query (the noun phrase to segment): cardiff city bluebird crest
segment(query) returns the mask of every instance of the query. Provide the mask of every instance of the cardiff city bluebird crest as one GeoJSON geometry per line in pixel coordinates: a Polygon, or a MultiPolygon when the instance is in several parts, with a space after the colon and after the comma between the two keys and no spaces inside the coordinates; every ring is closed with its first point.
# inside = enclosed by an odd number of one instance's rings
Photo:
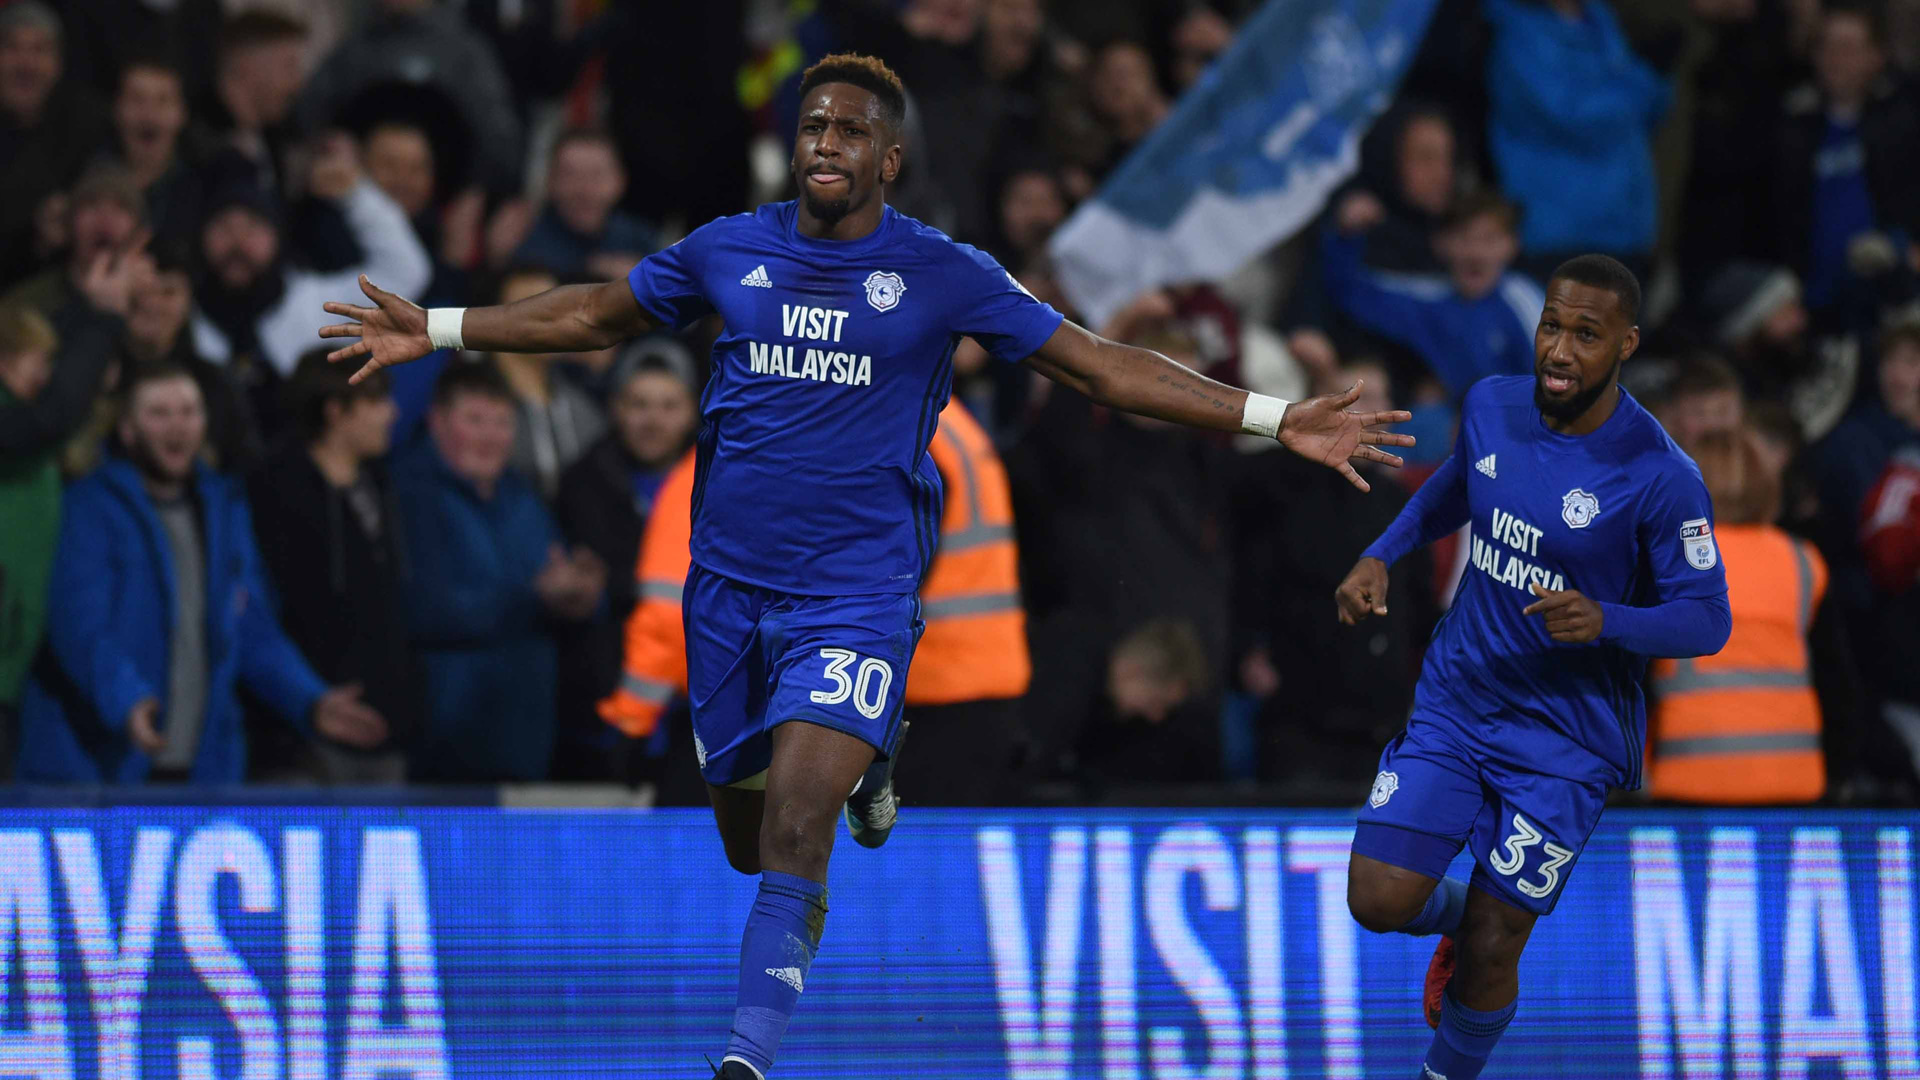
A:
{"type": "Polygon", "coordinates": [[[894,273],[875,271],[865,280],[866,298],[875,309],[882,312],[888,311],[897,306],[906,287],[900,276],[894,273]]]}
{"type": "Polygon", "coordinates": [[[1579,488],[1575,488],[1564,495],[1562,515],[1564,521],[1571,528],[1586,528],[1600,513],[1600,508],[1596,497],[1579,488]]]}
{"type": "Polygon", "coordinates": [[[1377,776],[1370,793],[1369,802],[1372,807],[1378,808],[1386,804],[1398,788],[1399,784],[1397,773],[1390,771],[1380,771],[1377,776]]]}

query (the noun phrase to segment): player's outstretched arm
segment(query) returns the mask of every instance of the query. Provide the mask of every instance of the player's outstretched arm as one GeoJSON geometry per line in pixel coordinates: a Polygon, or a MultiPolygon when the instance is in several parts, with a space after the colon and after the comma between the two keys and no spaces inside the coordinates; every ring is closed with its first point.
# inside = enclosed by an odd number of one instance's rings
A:
{"type": "Polygon", "coordinates": [[[329,362],[363,361],[351,381],[357,383],[375,370],[413,360],[444,346],[491,352],[579,352],[603,349],[654,328],[658,323],[642,309],[625,279],[594,285],[561,286],[507,305],[429,310],[380,288],[362,274],[359,285],[372,307],[336,302],[324,303],[324,311],[353,321],[320,327],[322,338],[357,337],[360,341],[328,354],[329,362]]]}
{"type": "Polygon", "coordinates": [[[1345,392],[1286,403],[1226,385],[1194,371],[1157,352],[1110,341],[1065,320],[1027,365],[1108,407],[1202,429],[1272,436],[1297,454],[1337,470],[1363,492],[1371,488],[1353,467],[1352,461],[1370,461],[1397,467],[1403,460],[1379,446],[1413,446],[1412,436],[1374,430],[1377,426],[1411,420],[1405,411],[1353,412],[1347,408],[1358,398],[1358,385],[1345,392]]]}

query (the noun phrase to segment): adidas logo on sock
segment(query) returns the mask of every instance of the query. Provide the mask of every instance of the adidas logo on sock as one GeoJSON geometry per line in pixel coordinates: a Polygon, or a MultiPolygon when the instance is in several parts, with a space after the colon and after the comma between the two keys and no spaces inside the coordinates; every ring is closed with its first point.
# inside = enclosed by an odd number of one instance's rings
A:
{"type": "Polygon", "coordinates": [[[772,288],[773,284],[764,265],[759,265],[751,272],[740,280],[740,284],[751,287],[772,288]]]}
{"type": "Polygon", "coordinates": [[[1475,468],[1481,473],[1491,478],[1497,478],[1496,469],[1496,454],[1490,454],[1477,462],[1475,468]]]}
{"type": "Polygon", "coordinates": [[[803,975],[798,967],[766,968],[765,974],[773,977],[789,986],[796,992],[804,992],[803,975]]]}

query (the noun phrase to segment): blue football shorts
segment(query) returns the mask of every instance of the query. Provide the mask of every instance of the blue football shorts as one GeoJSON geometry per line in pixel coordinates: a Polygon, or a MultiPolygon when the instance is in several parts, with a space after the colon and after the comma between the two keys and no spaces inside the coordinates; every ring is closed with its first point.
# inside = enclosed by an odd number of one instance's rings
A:
{"type": "Polygon", "coordinates": [[[1356,853],[1439,880],[1462,847],[1470,844],[1475,863],[1470,885],[1539,916],[1551,912],[1603,810],[1609,787],[1603,783],[1579,781],[1516,769],[1475,752],[1449,731],[1450,724],[1417,713],[1404,732],[1385,749],[1369,798],[1359,813],[1353,845],[1356,853]]]}
{"type": "Polygon", "coordinates": [[[891,756],[896,743],[908,669],[923,626],[915,593],[833,597],[795,595],[746,584],[695,566],[690,567],[683,594],[689,695],[696,750],[704,780],[718,787],[752,781],[770,766],[773,728],[788,721],[804,721],[840,731],[873,745],[882,759],[891,756]]]}

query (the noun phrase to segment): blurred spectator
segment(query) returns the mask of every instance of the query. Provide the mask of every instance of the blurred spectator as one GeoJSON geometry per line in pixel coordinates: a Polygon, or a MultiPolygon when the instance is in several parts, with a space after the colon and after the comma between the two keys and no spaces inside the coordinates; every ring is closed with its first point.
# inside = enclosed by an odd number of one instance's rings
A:
{"type": "Polygon", "coordinates": [[[304,731],[367,746],[384,738],[384,721],[349,687],[328,688],[287,639],[271,613],[246,503],[236,485],[198,462],[205,423],[197,385],[187,371],[164,365],[136,369],[123,380],[124,405],[118,433],[127,451],[67,492],[53,577],[54,604],[48,623],[50,662],[40,665],[22,706],[21,778],[30,782],[135,782],[180,779],[203,784],[239,782],[245,774],[246,750],[236,689],[243,685],[304,731]]]}
{"type": "Polygon", "coordinates": [[[362,139],[362,155],[368,178],[398,205],[411,221],[416,236],[433,261],[433,276],[418,301],[422,306],[457,305],[469,299],[470,275],[467,268],[482,246],[481,231],[484,227],[485,195],[472,187],[443,207],[437,194],[439,181],[436,150],[426,129],[406,120],[383,120],[372,127],[362,139]]]}
{"type": "Polygon", "coordinates": [[[1668,434],[1683,447],[1695,445],[1707,436],[1737,432],[1745,426],[1745,400],[1738,374],[1726,363],[1710,355],[1702,355],[1681,364],[1661,395],[1654,411],[1668,434]]]}
{"type": "MultiPolygon", "coordinates": [[[[50,446],[0,452],[0,780],[10,776],[19,690],[41,641],[48,601],[48,580],[56,544],[61,481],[50,446]]],[[[58,341],[50,322],[32,310],[0,307],[0,416],[31,406],[49,382],[58,341]]]]}
{"type": "Polygon", "coordinates": [[[601,719],[596,705],[619,685],[623,652],[623,630],[640,596],[637,564],[641,541],[665,478],[690,447],[699,419],[692,358],[676,340],[651,337],[628,346],[615,368],[610,412],[613,429],[562,475],[555,511],[566,539],[593,552],[608,569],[607,602],[591,621],[563,636],[560,666],[559,735],[554,771],[555,778],[612,780],[624,777],[624,763],[615,749],[620,732],[601,719]]]}
{"type": "Polygon", "coordinates": [[[204,195],[205,177],[198,172],[196,157],[186,146],[189,115],[185,88],[179,69],[154,59],[139,59],[123,69],[114,106],[115,152],[144,196],[147,222],[162,244],[190,243],[200,224],[200,202],[204,195]]]}
{"type": "Polygon", "coordinates": [[[221,28],[218,39],[215,96],[210,118],[227,152],[220,165],[231,170],[237,158],[239,173],[262,191],[277,195],[285,188],[284,168],[289,139],[289,116],[306,74],[305,47],[308,30],[304,24],[280,13],[255,8],[236,13],[221,28]]]}
{"type": "Polygon", "coordinates": [[[349,124],[354,116],[384,113],[394,94],[427,95],[440,106],[434,113],[459,127],[446,137],[469,148],[470,159],[453,163],[462,183],[477,183],[499,194],[519,191],[524,173],[521,121],[496,55],[485,39],[468,26],[457,7],[428,0],[377,0],[372,18],[339,45],[317,69],[301,93],[298,109],[304,130],[316,131],[349,124]]]}
{"type": "MultiPolygon", "coordinates": [[[[1228,615],[1228,570],[1223,461],[1229,451],[1223,442],[1150,420],[1098,408],[1083,395],[1052,385],[1006,460],[1020,529],[1021,578],[1026,596],[1034,676],[1027,703],[1026,719],[1043,760],[1071,748],[1102,698],[1109,656],[1120,635],[1153,619],[1182,620],[1198,635],[1211,672],[1224,672],[1228,615]]],[[[1170,333],[1156,342],[1182,363],[1196,360],[1191,340],[1170,333]]],[[[1218,687],[1217,674],[1205,684],[1218,687]]]]}
{"type": "Polygon", "coordinates": [[[193,311],[192,279],[181,245],[167,244],[156,247],[152,272],[133,288],[125,317],[124,356],[135,364],[170,363],[187,369],[200,385],[208,429],[204,456],[215,469],[242,476],[260,461],[264,448],[264,439],[247,392],[233,368],[212,363],[196,352],[189,326],[193,311]]]}
{"type": "Polygon", "coordinates": [[[318,326],[327,319],[320,306],[327,301],[357,301],[361,296],[357,278],[364,274],[381,287],[405,296],[417,295],[428,283],[432,263],[396,203],[361,174],[352,141],[343,135],[332,139],[314,166],[310,187],[315,196],[337,202],[355,242],[365,253],[365,264],[330,274],[295,268],[283,243],[280,210],[270,193],[239,178],[212,192],[200,241],[205,273],[193,326],[195,347],[209,360],[233,366],[259,360],[275,374],[264,381],[273,383],[290,375],[300,356],[314,344],[318,326]]]}
{"type": "Polygon", "coordinates": [[[406,779],[405,748],[424,712],[423,685],[407,632],[406,591],[410,562],[401,542],[393,491],[381,460],[388,450],[394,411],[384,371],[351,386],[352,366],[328,364],[324,347],[305,354],[287,386],[295,427],[289,440],[249,482],[256,533],[286,634],[325,681],[362,688],[366,701],[387,720],[387,740],[365,748],[323,738],[316,741],[320,776],[330,783],[395,784],[406,779]]]}
{"type": "Polygon", "coordinates": [[[1791,43],[1789,5],[1779,0],[1693,0],[1691,7],[1698,20],[1705,52],[1693,69],[1693,113],[1683,200],[1679,205],[1677,248],[1687,292],[1698,291],[1713,270],[1731,261],[1776,258],[1777,235],[1754,226],[1772,212],[1775,185],[1769,180],[1775,165],[1781,103],[1799,70],[1791,43]]]}
{"type": "Polygon", "coordinates": [[[514,436],[514,395],[499,372],[486,362],[450,364],[438,381],[428,420],[429,438],[399,457],[394,467],[394,488],[410,573],[405,594],[411,639],[422,661],[426,680],[427,719],[412,756],[411,776],[425,781],[479,783],[545,779],[554,749],[557,657],[550,624],[578,622],[591,616],[602,601],[607,568],[587,549],[562,550],[559,531],[535,490],[507,467],[514,436]]]}
{"type": "MultiPolygon", "coordinates": [[[[1328,484],[1311,465],[1275,447],[1236,460],[1231,481],[1234,645],[1239,687],[1259,701],[1257,767],[1262,778],[1311,782],[1317,775],[1364,774],[1408,714],[1419,669],[1419,651],[1432,622],[1432,559],[1403,559],[1390,569],[1390,615],[1357,627],[1338,625],[1331,598],[1353,563],[1353,557],[1391,524],[1409,497],[1399,484],[1375,483],[1371,493],[1359,493],[1336,474],[1328,484]]],[[[1392,384],[1384,368],[1361,360],[1321,377],[1310,392],[1330,392],[1364,379],[1363,395],[1354,408],[1391,409],[1392,384]]],[[[1379,480],[1388,470],[1368,464],[1361,470],[1379,480]]]]}
{"type": "Polygon", "coordinates": [[[62,221],[59,193],[77,177],[106,132],[105,111],[89,90],[74,79],[63,79],[62,27],[54,12],[38,0],[16,0],[0,10],[0,288],[30,273],[58,246],[39,234],[41,223],[62,221]]]}
{"type": "Polygon", "coordinates": [[[1669,101],[1666,82],[1633,53],[1608,4],[1598,0],[1485,0],[1484,11],[1494,30],[1486,77],[1490,96],[1489,139],[1501,186],[1523,211],[1522,246],[1531,275],[1543,280],[1562,259],[1584,252],[1601,251],[1623,259],[1644,279],[1656,237],[1657,194],[1650,141],[1669,101]]]}
{"type": "Polygon", "coordinates": [[[133,245],[142,227],[145,210],[139,189],[126,168],[104,163],[88,170],[66,199],[66,231],[69,239],[65,265],[50,266],[16,285],[0,299],[0,303],[29,307],[49,317],[80,295],[80,283],[102,258],[133,245]]]}
{"type": "Polygon", "coordinates": [[[1771,208],[1779,258],[1800,273],[1805,283],[1807,305],[1818,313],[1845,299],[1856,288],[1849,262],[1850,249],[1877,231],[1920,236],[1920,203],[1911,192],[1912,177],[1920,170],[1920,105],[1887,74],[1880,15],[1859,4],[1841,3],[1823,10],[1814,57],[1814,81],[1790,94],[1777,131],[1776,204],[1771,208]]]}
{"type": "Polygon", "coordinates": [[[1231,44],[1234,34],[1232,24],[1216,10],[1198,3],[1188,6],[1173,28],[1171,36],[1173,89],[1176,95],[1191,87],[1222,52],[1231,44]]]}
{"type": "MultiPolygon", "coordinates": [[[[491,358],[511,392],[516,416],[510,463],[549,503],[558,494],[562,474],[585,455],[608,430],[607,419],[599,404],[587,393],[555,369],[563,355],[506,353],[491,358]]],[[[511,270],[501,279],[495,302],[508,305],[558,286],[556,276],[544,270],[530,267],[511,270]]]]}
{"type": "Polygon", "coordinates": [[[1712,334],[1734,365],[1750,398],[1786,400],[1808,441],[1815,441],[1833,428],[1853,400],[1861,362],[1858,342],[1851,337],[1815,337],[1797,278],[1784,268],[1751,263],[1734,263],[1714,275],[1701,299],[1712,334]]]}
{"type": "Polygon", "coordinates": [[[1163,121],[1171,110],[1171,103],[1157,80],[1151,55],[1145,47],[1134,41],[1120,40],[1109,43],[1096,53],[1091,66],[1089,91],[1092,109],[1104,126],[1110,141],[1107,154],[1096,170],[1096,179],[1102,179],[1123,161],[1127,155],[1163,121]]]}
{"type": "Polygon", "coordinates": [[[1813,450],[1814,475],[1825,513],[1824,546],[1833,567],[1833,588],[1849,619],[1849,632],[1869,684],[1878,692],[1887,724],[1901,735],[1914,766],[1920,766],[1920,664],[1920,583],[1915,580],[1914,545],[1920,529],[1920,395],[1920,321],[1908,316],[1889,324],[1879,345],[1877,399],[1865,402],[1813,450]]]}
{"type": "Polygon", "coordinates": [[[1529,374],[1534,369],[1534,335],[1545,301],[1539,285],[1508,268],[1518,251],[1516,211],[1495,193],[1480,192],[1462,198],[1434,240],[1450,276],[1447,282],[1380,273],[1365,266],[1362,234],[1386,219],[1381,201],[1362,191],[1344,198],[1323,241],[1325,285],[1339,309],[1359,325],[1414,350],[1457,402],[1476,381],[1491,375],[1529,374]]]}
{"type": "Polygon", "coordinates": [[[537,108],[567,92],[591,51],[600,43],[602,26],[593,21],[567,35],[562,24],[580,15],[581,8],[561,0],[464,0],[458,6],[471,26],[485,39],[495,55],[510,85],[512,103],[524,128],[537,108]]]}
{"type": "MultiPolygon", "coordinates": [[[[1655,659],[1649,671],[1649,696],[1656,699],[1649,716],[1648,791],[1653,798],[1722,805],[1801,804],[1818,801],[1827,788],[1829,773],[1821,742],[1849,738],[1856,725],[1858,690],[1845,644],[1843,619],[1828,602],[1828,567],[1815,549],[1772,524],[1780,510],[1781,474],[1771,467],[1750,432],[1712,430],[1685,447],[1698,464],[1713,505],[1712,536],[1696,541],[1725,561],[1733,623],[1732,636],[1718,655],[1689,659],[1655,659]]],[[[1847,755],[1835,755],[1835,774],[1851,771],[1847,755]]]]}
{"type": "Polygon", "coordinates": [[[1378,122],[1363,144],[1361,181],[1379,201],[1383,210],[1380,220],[1367,231],[1365,262],[1378,270],[1421,274],[1445,272],[1437,251],[1437,233],[1450,213],[1460,186],[1459,146],[1454,126],[1446,111],[1434,105],[1416,104],[1395,110],[1378,122]]]}
{"type": "Polygon", "coordinates": [[[531,232],[513,257],[517,263],[544,268],[559,276],[590,274],[601,280],[617,280],[657,247],[653,228],[618,208],[626,189],[626,178],[615,143],[606,132],[595,129],[575,129],[562,133],[550,154],[546,188],[546,203],[531,232]]]}
{"type": "Polygon", "coordinates": [[[1048,169],[1033,167],[1017,171],[1008,176],[999,189],[998,208],[999,235],[996,254],[1004,265],[1017,267],[1044,253],[1048,239],[1067,216],[1068,208],[1065,195],[1057,178],[1048,169]]]}
{"type": "Polygon", "coordinates": [[[1197,784],[1220,778],[1217,720],[1204,705],[1214,666],[1192,625],[1176,619],[1155,619],[1133,629],[1116,644],[1105,660],[1102,692],[1078,740],[1074,755],[1076,777],[1093,788],[1096,795],[1111,785],[1197,784]]]}

